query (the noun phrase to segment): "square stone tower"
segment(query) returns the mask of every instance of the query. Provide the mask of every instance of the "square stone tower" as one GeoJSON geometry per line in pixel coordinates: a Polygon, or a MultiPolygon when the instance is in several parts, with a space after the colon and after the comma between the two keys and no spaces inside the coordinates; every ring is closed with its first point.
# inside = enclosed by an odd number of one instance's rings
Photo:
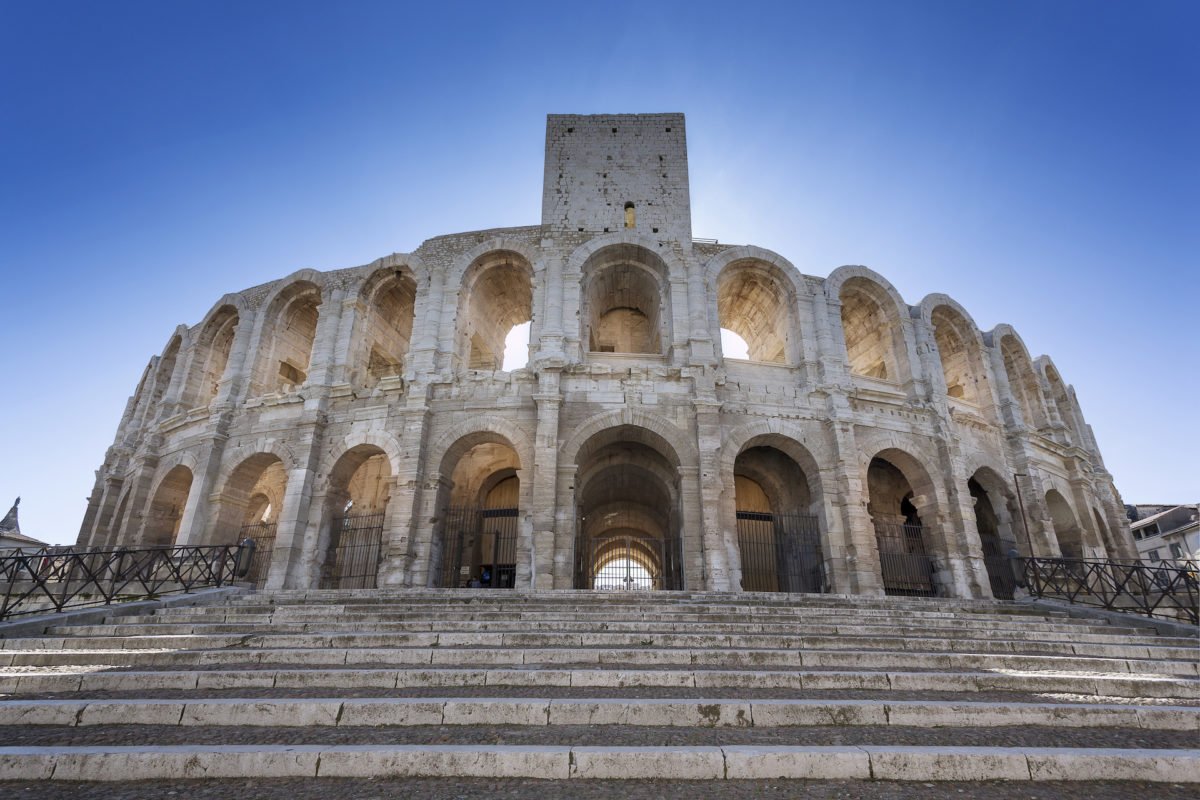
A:
{"type": "Polygon", "coordinates": [[[592,233],[616,232],[631,228],[648,237],[685,242],[691,241],[690,198],[684,114],[548,115],[543,193],[542,224],[560,232],[582,231],[592,233]]]}

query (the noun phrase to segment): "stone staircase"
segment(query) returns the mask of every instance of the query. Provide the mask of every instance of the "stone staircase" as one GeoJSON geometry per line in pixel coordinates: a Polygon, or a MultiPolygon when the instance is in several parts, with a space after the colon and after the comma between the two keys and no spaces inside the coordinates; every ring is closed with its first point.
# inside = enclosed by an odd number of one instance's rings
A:
{"type": "Polygon", "coordinates": [[[1200,780],[1200,683],[1196,637],[1163,636],[1132,618],[1122,625],[998,602],[817,596],[693,593],[628,594],[381,590],[369,592],[285,592],[245,594],[215,604],[104,618],[100,624],[56,624],[52,617],[42,636],[0,639],[0,781],[105,781],[254,779],[263,798],[290,778],[391,779],[552,779],[578,797],[609,779],[710,780],[705,795],[741,781],[1161,781],[1157,791],[1200,780]]]}

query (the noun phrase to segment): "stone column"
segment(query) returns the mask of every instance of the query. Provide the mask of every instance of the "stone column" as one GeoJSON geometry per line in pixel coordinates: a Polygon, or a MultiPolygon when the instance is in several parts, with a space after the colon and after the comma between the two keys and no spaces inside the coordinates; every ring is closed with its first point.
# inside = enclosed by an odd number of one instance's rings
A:
{"type": "Polygon", "coordinates": [[[537,408],[537,421],[530,501],[533,509],[533,527],[532,538],[533,560],[531,581],[533,589],[542,590],[555,588],[556,573],[555,542],[559,417],[562,399],[559,389],[559,373],[554,370],[545,370],[539,373],[539,386],[534,398],[537,408]]]}
{"type": "Polygon", "coordinates": [[[431,413],[424,401],[424,390],[420,385],[411,388],[407,406],[398,415],[402,456],[399,471],[395,478],[394,491],[388,503],[389,525],[385,528],[379,580],[379,586],[424,586],[414,580],[416,554],[415,545],[418,536],[428,525],[429,516],[421,516],[421,497],[422,463],[431,413]]]}
{"type": "MultiPolygon", "coordinates": [[[[714,395],[710,398],[698,398],[693,401],[697,426],[697,450],[700,459],[698,476],[700,496],[700,517],[705,571],[707,579],[703,588],[709,591],[731,591],[741,588],[732,582],[729,565],[727,537],[722,528],[720,510],[723,485],[720,464],[722,433],[720,414],[721,404],[714,395]]],[[[730,535],[736,539],[736,530],[730,535]]]]}

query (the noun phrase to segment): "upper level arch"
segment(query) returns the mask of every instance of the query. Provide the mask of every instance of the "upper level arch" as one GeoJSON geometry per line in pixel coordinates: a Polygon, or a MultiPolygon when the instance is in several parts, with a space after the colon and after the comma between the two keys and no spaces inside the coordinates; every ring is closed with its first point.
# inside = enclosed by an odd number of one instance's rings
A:
{"type": "Polygon", "coordinates": [[[1016,332],[1009,325],[1000,325],[993,329],[992,334],[994,345],[999,351],[1011,394],[1020,410],[1022,418],[1026,426],[1035,431],[1048,428],[1048,418],[1041,390],[1027,348],[1016,332]]]}
{"type": "Polygon", "coordinates": [[[1068,387],[1050,357],[1043,355],[1034,360],[1034,367],[1045,380],[1049,393],[1049,402],[1053,404],[1059,418],[1066,428],[1070,443],[1078,447],[1085,447],[1085,440],[1082,432],[1081,421],[1076,412],[1076,406],[1068,387]]]}
{"type": "Polygon", "coordinates": [[[670,283],[670,268],[660,255],[642,246],[633,244],[613,244],[592,253],[581,268],[581,340],[589,352],[664,354],[671,340],[670,283]]]}
{"type": "MultiPolygon", "coordinates": [[[[524,246],[519,249],[490,249],[475,256],[463,274],[457,305],[456,355],[458,363],[470,369],[499,370],[503,367],[507,337],[516,326],[533,322],[534,264],[524,246]]],[[[527,361],[528,354],[524,353],[520,362],[527,361]]]]}
{"type": "Polygon", "coordinates": [[[849,372],[853,375],[882,380],[905,386],[914,378],[904,321],[908,319],[908,308],[894,288],[883,278],[865,267],[847,266],[834,271],[825,282],[826,296],[840,307],[839,322],[846,349],[849,372]]]}
{"type": "Polygon", "coordinates": [[[302,276],[284,283],[272,295],[265,304],[259,327],[258,359],[253,372],[250,390],[251,396],[299,387],[307,381],[319,318],[319,307],[322,301],[322,291],[319,283],[302,276]]]}
{"type": "Polygon", "coordinates": [[[710,260],[706,266],[708,285],[716,288],[718,324],[720,328],[733,331],[747,343],[749,360],[778,363],[795,364],[801,360],[799,322],[796,311],[798,295],[806,289],[796,269],[782,257],[759,248],[739,247],[722,253],[710,260]]]}
{"type": "Polygon", "coordinates": [[[947,396],[981,407],[990,406],[991,391],[981,334],[968,313],[948,296],[939,294],[927,296],[920,306],[920,317],[933,333],[933,337],[945,382],[947,396]]]}
{"type": "Polygon", "coordinates": [[[405,264],[379,268],[370,273],[358,290],[355,324],[347,365],[349,383],[356,387],[373,388],[386,378],[399,378],[403,373],[412,342],[418,284],[412,269],[405,264]]]}
{"type": "Polygon", "coordinates": [[[221,382],[226,376],[237,329],[242,319],[241,310],[231,302],[223,302],[211,311],[199,328],[199,332],[193,342],[191,361],[181,400],[186,409],[206,407],[214,401],[218,394],[221,382]]]}
{"type": "Polygon", "coordinates": [[[636,409],[627,408],[617,411],[601,413],[589,418],[575,428],[573,433],[560,445],[560,465],[578,465],[586,455],[584,451],[585,444],[590,448],[609,443],[601,436],[594,442],[588,441],[605,431],[610,431],[606,436],[616,436],[612,431],[619,428],[628,429],[622,435],[626,441],[631,436],[655,449],[675,465],[694,465],[698,463],[698,456],[694,444],[684,431],[662,416],[636,409]]]}

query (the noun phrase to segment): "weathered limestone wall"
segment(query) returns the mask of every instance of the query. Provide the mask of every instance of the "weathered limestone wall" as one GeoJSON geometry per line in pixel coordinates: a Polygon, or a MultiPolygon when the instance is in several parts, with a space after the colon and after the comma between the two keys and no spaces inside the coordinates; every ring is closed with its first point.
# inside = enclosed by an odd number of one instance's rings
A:
{"type": "Polygon", "coordinates": [[[683,587],[737,590],[741,585],[736,476],[754,468],[738,456],[755,447],[761,464],[784,458],[808,484],[775,510],[814,514],[819,524],[828,590],[874,594],[883,588],[872,516],[884,501],[871,495],[868,471],[873,458],[885,459],[909,485],[944,595],[987,596],[990,590],[968,481],[983,487],[1005,543],[1025,553],[1058,554],[1062,498],[1085,554],[1131,557],[1121,503],[1073,392],[1047,357],[1033,359],[1015,331],[1004,325],[983,333],[953,299],[935,294],[910,307],[881,276],[863,267],[842,267],[825,279],[800,274],[785,258],[768,250],[691,241],[683,119],[680,115],[550,117],[543,225],[442,236],[364,266],[321,273],[310,269],[221,299],[203,322],[178,329],[147,368],[100,469],[78,541],[86,547],[162,542],[167,520],[176,543],[233,542],[261,510],[250,507],[261,482],[277,532],[268,586],[314,586],[327,569],[346,502],[385,510],[380,584],[424,586],[437,582],[448,545],[445,512],[450,504],[483,504],[501,480],[517,500],[515,585],[568,589],[577,583],[579,531],[597,523],[579,518],[584,484],[592,508],[617,508],[624,498],[664,498],[666,527],[626,507],[629,536],[672,537],[683,587]],[[470,349],[473,338],[493,352],[508,327],[532,319],[529,365],[506,373],[470,349]],[[616,350],[645,343],[644,352],[591,352],[589,315],[600,306],[642,316],[609,339],[616,350]],[[721,327],[747,337],[754,360],[725,360],[719,347],[721,327]],[[284,362],[305,373],[299,385],[280,379],[284,362]],[[624,202],[636,204],[632,228],[625,228],[624,202]],[[633,335],[642,323],[658,337],[633,335]]]}

